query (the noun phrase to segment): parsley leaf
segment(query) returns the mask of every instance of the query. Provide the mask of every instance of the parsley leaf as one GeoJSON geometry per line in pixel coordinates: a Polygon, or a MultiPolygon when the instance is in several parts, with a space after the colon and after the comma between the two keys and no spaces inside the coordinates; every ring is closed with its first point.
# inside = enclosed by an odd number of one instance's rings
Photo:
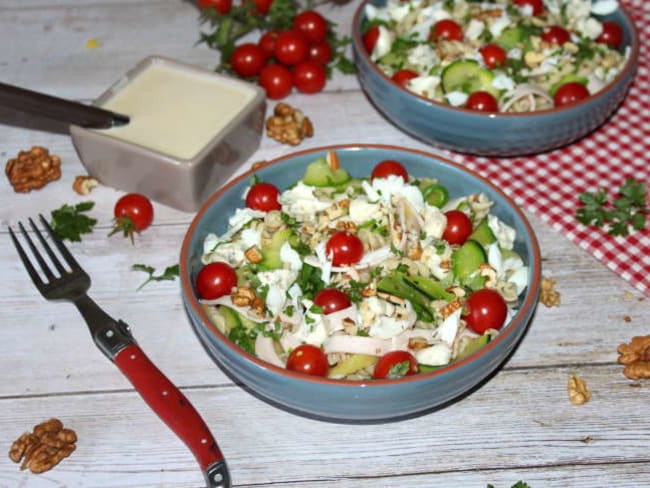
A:
{"type": "Polygon", "coordinates": [[[630,226],[634,230],[641,230],[645,228],[647,217],[650,209],[647,205],[647,188],[645,183],[639,182],[629,177],[621,187],[618,195],[610,200],[605,190],[601,188],[595,192],[584,192],[579,195],[579,200],[582,205],[576,212],[576,217],[578,221],[586,225],[593,225],[600,228],[606,228],[608,233],[613,236],[627,236],[630,232],[630,226]]]}
{"type": "Polygon", "coordinates": [[[89,217],[84,213],[91,210],[94,206],[94,202],[89,201],[87,202],[82,202],[74,206],[64,204],[58,209],[51,211],[52,220],[50,224],[55,233],[60,239],[80,242],[82,234],[91,233],[98,220],[89,217]]]}
{"type": "Polygon", "coordinates": [[[134,264],[131,269],[135,271],[141,271],[149,274],[148,278],[135,290],[137,291],[139,290],[149,283],[153,281],[165,281],[163,280],[171,281],[175,280],[179,275],[179,264],[169,266],[164,270],[162,274],[155,275],[155,268],[144,264],[134,264]]]}

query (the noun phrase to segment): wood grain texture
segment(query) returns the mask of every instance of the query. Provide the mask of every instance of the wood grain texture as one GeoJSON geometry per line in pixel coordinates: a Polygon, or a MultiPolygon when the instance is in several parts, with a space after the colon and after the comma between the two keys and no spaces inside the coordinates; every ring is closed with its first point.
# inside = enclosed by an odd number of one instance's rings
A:
{"type": "MultiPolygon", "coordinates": [[[[153,283],[136,292],[145,275],[131,270],[132,264],[143,263],[160,269],[177,262],[182,241],[193,215],[156,204],[154,225],[131,243],[117,235],[109,238],[113,204],[122,193],[102,185],[85,198],[71,192],[73,177],[86,173],[64,128],[0,111],[0,157],[3,161],[34,145],[43,145],[62,158],[62,179],[34,193],[15,194],[5,177],[0,178],[0,266],[5,281],[0,293],[0,448],[7,450],[14,439],[40,421],[56,415],[79,434],[78,450],[53,470],[38,477],[22,471],[5,456],[0,456],[0,487],[184,488],[202,486],[201,474],[191,454],[147,407],[115,367],[95,348],[74,306],[47,302],[34,289],[8,240],[7,225],[65,204],[94,200],[93,216],[99,221],[95,232],[70,248],[93,278],[91,295],[108,313],[129,323],[141,347],[197,407],[220,442],[237,487],[327,488],[401,487],[405,488],[508,487],[520,479],[534,487],[642,487],[650,481],[650,420],[647,414],[650,383],[625,380],[617,362],[616,346],[635,335],[650,334],[650,301],[534,215],[528,214],[540,242],[546,275],[556,280],[563,304],[555,308],[540,306],[519,348],[497,374],[470,395],[441,410],[407,420],[375,425],[350,425],[322,422],[288,413],[253,396],[243,385],[234,384],[204,351],[193,332],[183,308],[178,281],[153,283]],[[570,373],[580,374],[594,394],[590,402],[580,407],[570,405],[565,387],[570,373]]],[[[199,34],[196,8],[179,0],[3,0],[0,9],[0,80],[88,103],[129,68],[149,54],[161,54],[206,67],[216,65],[216,53],[195,44],[199,34]],[[100,40],[99,49],[85,48],[88,39],[100,40]]],[[[322,95],[293,95],[288,100],[312,119],[316,132],[299,149],[344,143],[386,143],[447,155],[398,131],[372,107],[353,76],[335,75],[322,95]]],[[[255,161],[274,159],[295,150],[266,137],[241,174],[255,161]]],[[[356,2],[343,7],[323,6],[322,11],[347,33],[356,2]]]]}

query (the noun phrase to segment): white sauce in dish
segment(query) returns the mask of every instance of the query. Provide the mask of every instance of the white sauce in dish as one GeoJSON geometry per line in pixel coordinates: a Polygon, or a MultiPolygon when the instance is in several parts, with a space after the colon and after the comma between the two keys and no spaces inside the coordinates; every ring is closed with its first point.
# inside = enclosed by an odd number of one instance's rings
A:
{"type": "Polygon", "coordinates": [[[164,64],[152,64],[141,72],[107,101],[101,107],[130,116],[130,122],[124,126],[103,130],[105,134],[161,152],[177,158],[188,160],[197,155],[215,135],[222,131],[255,96],[255,91],[232,83],[215,76],[172,67],[164,64]]]}

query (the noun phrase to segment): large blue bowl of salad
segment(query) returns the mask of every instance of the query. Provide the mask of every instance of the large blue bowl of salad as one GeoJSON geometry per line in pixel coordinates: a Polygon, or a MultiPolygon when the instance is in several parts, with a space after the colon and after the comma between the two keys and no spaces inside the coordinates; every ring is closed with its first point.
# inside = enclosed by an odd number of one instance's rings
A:
{"type": "Polygon", "coordinates": [[[353,47],[361,85],[370,100],[388,120],[404,131],[430,144],[460,152],[486,156],[505,157],[542,153],[576,141],[606,122],[623,100],[636,72],[639,48],[638,33],[629,15],[617,0],[499,0],[492,2],[460,0],[430,2],[425,0],[365,0],[357,9],[352,25],[353,47]]]}
{"type": "Polygon", "coordinates": [[[302,151],[271,161],[238,177],[210,198],[193,219],[182,245],[180,264],[183,300],[195,332],[213,359],[235,379],[269,402],[299,414],[337,421],[386,421],[410,416],[441,407],[475,389],[509,357],[524,334],[537,306],[540,276],[540,253],[535,236],[523,212],[498,188],[466,168],[424,152],[382,145],[342,145],[302,151]]]}

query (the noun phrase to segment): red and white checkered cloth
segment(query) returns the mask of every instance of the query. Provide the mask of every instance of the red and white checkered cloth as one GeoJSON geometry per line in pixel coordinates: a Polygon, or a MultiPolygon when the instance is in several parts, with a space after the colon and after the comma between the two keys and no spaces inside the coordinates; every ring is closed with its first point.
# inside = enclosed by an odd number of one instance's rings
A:
{"type": "Polygon", "coordinates": [[[640,43],[640,55],[638,71],[627,97],[612,119],[603,126],[583,139],[567,147],[538,156],[504,160],[449,154],[452,159],[473,169],[497,185],[520,205],[535,214],[573,242],[590,253],[612,270],[650,297],[650,230],[649,226],[626,237],[612,237],[603,230],[582,225],[576,220],[575,213],[580,204],[578,199],[579,193],[604,188],[613,195],[630,176],[650,186],[650,3],[645,0],[628,0],[623,2],[631,14],[639,31],[640,43]]]}

